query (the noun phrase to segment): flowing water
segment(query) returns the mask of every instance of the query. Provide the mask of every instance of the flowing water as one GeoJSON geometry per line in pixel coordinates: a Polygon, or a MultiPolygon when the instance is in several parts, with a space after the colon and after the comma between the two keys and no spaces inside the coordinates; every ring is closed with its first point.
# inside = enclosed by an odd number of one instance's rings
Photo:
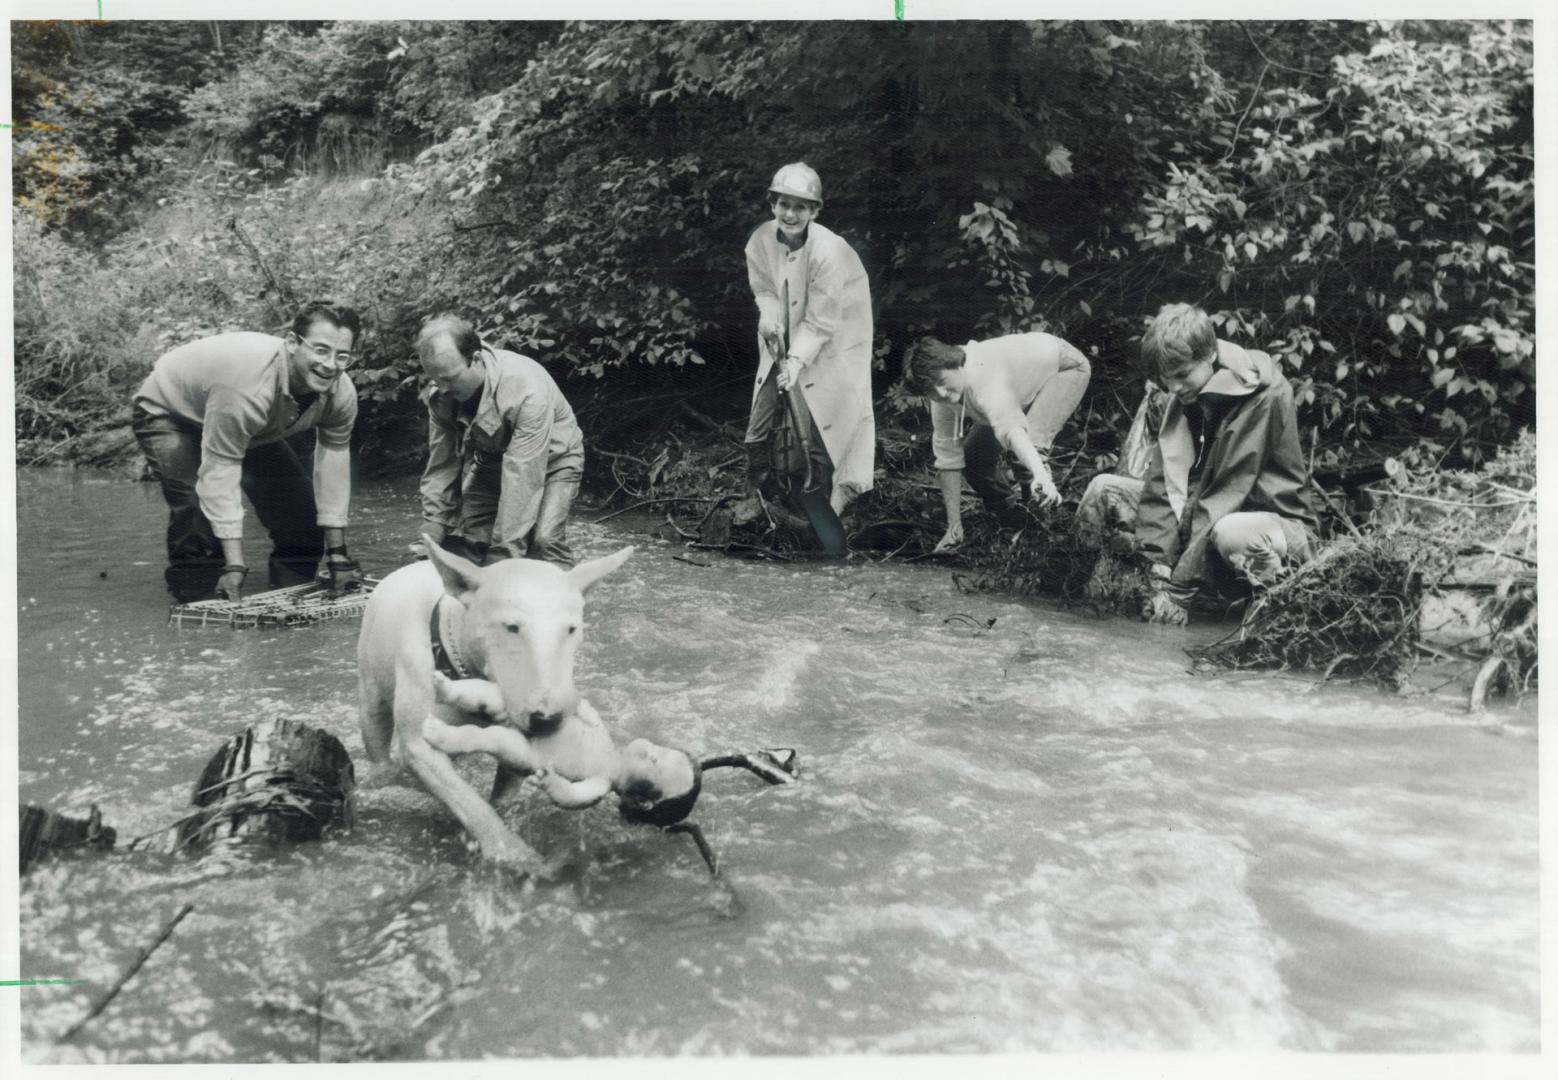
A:
{"type": "MultiPolygon", "coordinates": [[[[475,859],[450,815],[406,777],[376,777],[360,789],[355,831],[284,850],[200,859],[134,852],[57,859],[32,872],[21,888],[22,976],[88,979],[86,984],[21,989],[27,1061],[287,1061],[608,1055],[1184,1049],[1399,1051],[1531,1051],[1538,1047],[1537,737],[1534,701],[1475,722],[1451,699],[1406,699],[1276,677],[1206,679],[1186,673],[1186,633],[961,592],[945,568],[753,564],[682,550],[619,521],[576,529],[587,555],[637,542],[640,552],[592,595],[577,682],[617,731],[708,752],[791,745],[801,752],[803,782],[771,789],[738,769],[710,773],[697,813],[730,882],[713,888],[689,840],[621,824],[606,805],[575,814],[544,807],[527,788],[503,812],[519,833],[544,851],[578,853],[561,884],[527,886],[475,859]],[[55,1041],[185,902],[195,909],[106,1011],[63,1045],[55,1041]]],[[[96,802],[124,838],[178,818],[203,763],[228,735],[265,716],[294,716],[340,735],[366,774],[355,718],[354,620],[272,632],[168,628],[161,582],[162,503],[155,486],[84,474],[27,471],[19,477],[20,798],[75,814],[96,802]]],[[[418,517],[410,481],[359,490],[352,548],[372,572],[394,567],[418,517]]],[[[473,757],[460,766],[481,785],[491,766],[473,757]]]]}

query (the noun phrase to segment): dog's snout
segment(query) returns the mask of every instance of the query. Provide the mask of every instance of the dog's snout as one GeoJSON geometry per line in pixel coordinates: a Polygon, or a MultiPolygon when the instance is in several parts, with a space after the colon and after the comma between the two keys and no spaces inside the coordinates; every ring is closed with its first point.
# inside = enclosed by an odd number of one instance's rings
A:
{"type": "Polygon", "coordinates": [[[565,715],[561,712],[549,712],[533,711],[527,715],[526,732],[527,736],[541,736],[555,733],[561,725],[565,715]]]}

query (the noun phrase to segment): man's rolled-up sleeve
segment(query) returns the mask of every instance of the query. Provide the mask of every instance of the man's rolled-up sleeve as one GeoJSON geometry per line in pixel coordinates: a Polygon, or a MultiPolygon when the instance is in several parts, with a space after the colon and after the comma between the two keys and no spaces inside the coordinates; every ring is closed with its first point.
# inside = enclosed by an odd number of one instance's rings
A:
{"type": "Polygon", "coordinates": [[[419,486],[422,509],[422,529],[436,541],[443,541],[454,525],[458,507],[457,495],[461,466],[457,451],[458,434],[453,424],[443,421],[434,410],[429,399],[428,458],[419,486]]]}
{"type": "Polygon", "coordinates": [[[548,396],[542,393],[528,393],[514,411],[513,431],[502,461],[501,490],[492,533],[492,548],[505,550],[511,557],[522,557],[527,551],[526,539],[537,521],[546,481],[553,413],[548,396]]]}
{"type": "Polygon", "coordinates": [[[261,404],[232,389],[218,388],[208,398],[202,431],[202,456],[195,487],[201,510],[211,524],[214,535],[221,540],[242,539],[243,513],[241,495],[242,465],[253,435],[263,428],[266,418],[261,404]]]}
{"type": "Polygon", "coordinates": [[[930,404],[933,431],[932,442],[936,470],[963,470],[965,463],[963,445],[956,431],[956,409],[950,404],[935,399],[930,404]]]}
{"type": "Polygon", "coordinates": [[[357,400],[355,388],[344,378],[338,386],[325,418],[316,430],[313,483],[317,513],[317,524],[323,527],[346,527],[348,523],[351,486],[350,441],[357,414],[357,400]]]}

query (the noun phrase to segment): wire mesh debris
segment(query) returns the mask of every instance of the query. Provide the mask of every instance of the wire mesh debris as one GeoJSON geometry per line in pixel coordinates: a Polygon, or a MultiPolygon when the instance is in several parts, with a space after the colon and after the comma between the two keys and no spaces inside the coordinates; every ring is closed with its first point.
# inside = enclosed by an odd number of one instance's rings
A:
{"type": "Polygon", "coordinates": [[[366,577],[362,589],[332,597],[325,582],[317,581],[281,588],[245,597],[241,600],[213,599],[177,605],[170,610],[169,624],[178,628],[216,626],[234,629],[260,629],[301,626],[331,619],[356,617],[361,614],[379,579],[366,577]]]}

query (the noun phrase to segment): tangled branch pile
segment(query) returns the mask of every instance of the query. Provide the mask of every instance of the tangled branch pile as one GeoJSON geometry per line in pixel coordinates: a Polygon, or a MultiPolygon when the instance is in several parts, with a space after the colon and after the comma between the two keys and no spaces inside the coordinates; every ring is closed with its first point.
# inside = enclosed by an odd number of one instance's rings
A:
{"type": "Polygon", "coordinates": [[[1410,671],[1416,655],[1421,587],[1418,569],[1385,539],[1336,540],[1316,558],[1259,595],[1252,604],[1238,630],[1218,642],[1191,650],[1192,657],[1232,668],[1318,669],[1328,676],[1373,677],[1396,683],[1410,671]]]}
{"type": "Polygon", "coordinates": [[[1529,432],[1477,473],[1396,467],[1388,485],[1373,492],[1379,503],[1367,534],[1329,543],[1317,558],[1258,595],[1238,630],[1220,641],[1190,651],[1196,659],[1229,668],[1311,668],[1333,675],[1377,678],[1404,688],[1423,653],[1462,661],[1475,673],[1471,703],[1475,709],[1489,690],[1502,687],[1521,694],[1536,686],[1536,438],[1529,432]]]}
{"type": "Polygon", "coordinates": [[[1078,529],[1075,516],[1066,508],[1058,508],[1034,517],[1029,526],[1019,531],[994,531],[992,520],[982,514],[966,522],[965,558],[980,575],[975,582],[981,587],[1030,595],[1042,595],[1085,605],[1102,614],[1135,614],[1150,587],[1138,560],[1115,557],[1106,547],[1107,536],[1094,536],[1078,529]]]}

